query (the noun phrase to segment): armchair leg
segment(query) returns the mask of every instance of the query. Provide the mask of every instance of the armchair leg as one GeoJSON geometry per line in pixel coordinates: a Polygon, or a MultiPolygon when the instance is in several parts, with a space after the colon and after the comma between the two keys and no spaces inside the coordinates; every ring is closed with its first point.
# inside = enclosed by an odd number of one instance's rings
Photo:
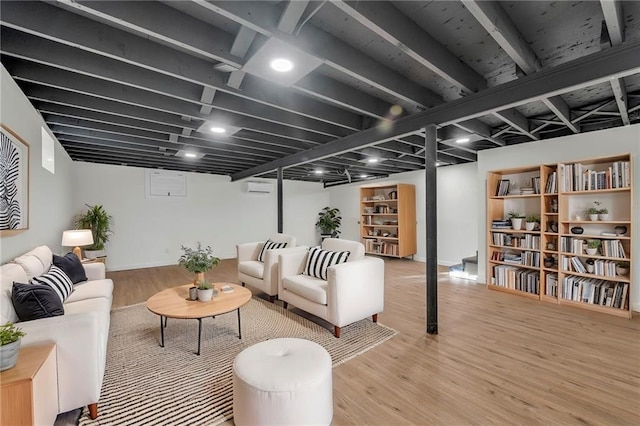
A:
{"type": "Polygon", "coordinates": [[[269,301],[272,303],[276,302],[275,301],[275,296],[269,296],[269,301]]]}
{"type": "Polygon", "coordinates": [[[340,338],[340,334],[341,328],[337,326],[334,326],[334,335],[336,338],[340,338]]]}
{"type": "Polygon", "coordinates": [[[92,420],[94,420],[97,418],[98,414],[98,405],[97,403],[93,403],[88,405],[89,415],[92,420]]]}
{"type": "Polygon", "coordinates": [[[286,310],[288,306],[288,302],[283,301],[283,308],[286,310]]]}
{"type": "Polygon", "coordinates": [[[242,287],[245,287],[245,283],[243,282],[241,282],[242,287]]]}
{"type": "Polygon", "coordinates": [[[372,317],[372,321],[375,323],[377,323],[378,315],[379,314],[373,314],[372,317]]]}

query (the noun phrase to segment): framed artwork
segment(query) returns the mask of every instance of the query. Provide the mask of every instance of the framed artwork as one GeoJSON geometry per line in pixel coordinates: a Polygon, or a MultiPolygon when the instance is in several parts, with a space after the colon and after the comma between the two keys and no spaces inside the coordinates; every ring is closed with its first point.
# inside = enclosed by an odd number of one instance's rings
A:
{"type": "Polygon", "coordinates": [[[1,179],[0,190],[0,236],[11,235],[28,229],[29,207],[29,187],[28,183],[29,173],[29,144],[4,124],[0,124],[1,138],[0,143],[0,175],[1,179]]]}

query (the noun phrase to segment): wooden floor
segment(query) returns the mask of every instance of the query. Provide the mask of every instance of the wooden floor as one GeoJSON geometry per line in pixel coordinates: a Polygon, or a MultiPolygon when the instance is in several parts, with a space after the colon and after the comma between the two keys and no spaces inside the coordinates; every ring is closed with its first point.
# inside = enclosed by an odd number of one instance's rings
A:
{"type": "MultiPolygon", "coordinates": [[[[526,298],[489,290],[483,286],[460,279],[450,279],[446,273],[439,273],[439,336],[425,334],[425,279],[423,263],[395,259],[386,261],[385,311],[379,316],[379,322],[398,330],[397,336],[364,354],[334,369],[334,425],[456,425],[583,424],[639,425],[640,419],[640,315],[628,320],[569,307],[539,302],[526,298]]],[[[140,270],[107,273],[115,282],[114,307],[142,302],[159,290],[188,282],[191,277],[184,269],[172,266],[140,270]]],[[[211,280],[237,282],[235,260],[225,260],[206,276],[211,280]]]]}

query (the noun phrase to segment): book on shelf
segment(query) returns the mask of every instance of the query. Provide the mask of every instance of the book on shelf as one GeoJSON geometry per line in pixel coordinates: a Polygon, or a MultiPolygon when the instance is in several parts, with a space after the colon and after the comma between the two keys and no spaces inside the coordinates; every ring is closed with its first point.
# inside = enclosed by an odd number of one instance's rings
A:
{"type": "Polygon", "coordinates": [[[551,273],[546,275],[546,295],[548,296],[557,297],[558,283],[558,275],[554,273],[551,273]]]}
{"type": "Polygon", "coordinates": [[[509,194],[510,180],[508,179],[501,179],[498,184],[498,185],[496,189],[496,196],[505,196],[509,194]]]}
{"type": "Polygon", "coordinates": [[[545,188],[545,193],[548,194],[553,194],[558,192],[557,189],[557,172],[553,171],[547,178],[547,182],[545,188]]]}
{"type": "Polygon", "coordinates": [[[494,273],[492,280],[493,285],[534,294],[538,294],[539,286],[539,273],[536,271],[528,270],[509,265],[497,265],[493,267],[494,273]]]}
{"type": "Polygon", "coordinates": [[[562,299],[622,309],[628,308],[628,293],[629,283],[606,281],[601,279],[581,277],[569,275],[563,278],[562,289],[562,299]]]}
{"type": "Polygon", "coordinates": [[[615,161],[603,170],[596,170],[591,166],[586,166],[580,163],[564,164],[559,164],[559,169],[563,178],[560,184],[560,190],[564,192],[613,189],[630,187],[630,163],[627,161],[615,161]]]}

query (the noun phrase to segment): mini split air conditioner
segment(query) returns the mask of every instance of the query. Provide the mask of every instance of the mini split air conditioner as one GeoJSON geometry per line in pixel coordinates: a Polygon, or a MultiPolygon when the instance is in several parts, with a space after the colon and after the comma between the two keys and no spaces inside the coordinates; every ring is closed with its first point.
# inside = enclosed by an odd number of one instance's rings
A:
{"type": "Polygon", "coordinates": [[[272,191],[272,184],[268,182],[266,182],[250,181],[246,183],[246,192],[251,193],[271,193],[272,191]]]}

